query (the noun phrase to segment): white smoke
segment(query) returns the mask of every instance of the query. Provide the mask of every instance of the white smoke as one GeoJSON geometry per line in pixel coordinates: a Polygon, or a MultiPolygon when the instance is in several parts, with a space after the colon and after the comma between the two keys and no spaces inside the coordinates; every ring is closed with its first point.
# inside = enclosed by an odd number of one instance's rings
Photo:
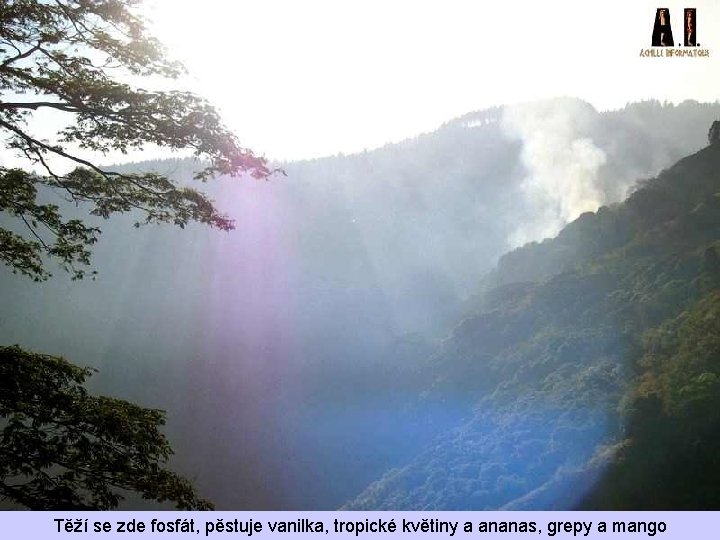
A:
{"type": "Polygon", "coordinates": [[[503,114],[502,125],[506,134],[523,141],[522,160],[528,172],[521,185],[528,213],[526,217],[516,228],[508,240],[513,248],[528,242],[554,236],[563,226],[585,212],[596,210],[607,201],[598,185],[598,171],[606,161],[606,154],[585,135],[598,114],[589,105],[572,100],[563,99],[506,107],[503,114]]]}

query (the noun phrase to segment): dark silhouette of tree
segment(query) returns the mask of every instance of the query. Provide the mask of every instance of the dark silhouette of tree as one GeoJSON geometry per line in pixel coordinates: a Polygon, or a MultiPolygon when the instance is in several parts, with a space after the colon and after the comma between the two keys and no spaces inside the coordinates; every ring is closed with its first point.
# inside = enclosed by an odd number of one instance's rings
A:
{"type": "Polygon", "coordinates": [[[159,429],[164,423],[164,412],[149,409],[118,399],[90,396],[82,385],[93,370],[76,366],[58,357],[30,353],[14,347],[0,347],[0,415],[3,427],[0,439],[0,496],[36,510],[67,509],[112,509],[118,505],[123,491],[137,492],[145,498],[160,501],[173,501],[180,509],[209,509],[211,504],[197,497],[189,482],[162,467],[172,453],[169,443],[159,429]]]}
{"type": "Polygon", "coordinates": [[[716,144],[720,142],[720,121],[714,121],[712,124],[708,134],[708,143],[711,145],[716,144]]]}
{"type": "MultiPolygon", "coordinates": [[[[101,155],[152,146],[191,150],[205,165],[195,178],[203,182],[218,174],[266,179],[273,174],[265,159],[240,146],[236,137],[225,128],[216,110],[203,99],[189,92],[144,90],[127,83],[140,77],[179,78],[184,67],[167,59],[160,43],[149,35],[137,9],[138,0],[3,0],[0,9],[0,131],[4,137],[5,149],[27,159],[29,170],[0,167],[0,262],[37,281],[48,279],[47,262],[56,261],[76,279],[85,277],[91,264],[91,249],[101,230],[77,217],[79,210],[103,218],[132,211],[136,227],[146,223],[169,223],[182,227],[194,221],[223,230],[233,229],[233,220],[219,213],[207,195],[156,173],[130,174],[111,171],[86,158],[87,151],[101,155]],[[60,113],[68,122],[55,133],[33,133],[31,120],[46,111],[60,113]],[[70,218],[63,213],[69,202],[79,207],[70,218]]],[[[60,358],[28,352],[16,347],[0,347],[0,498],[34,509],[110,509],[117,506],[125,493],[134,492],[148,499],[173,502],[181,509],[208,509],[211,504],[197,497],[190,483],[165,468],[172,451],[160,428],[164,423],[164,413],[112,398],[90,396],[82,385],[92,370],[75,366],[60,358]]]]}
{"type": "Polygon", "coordinates": [[[98,240],[99,228],[86,225],[81,219],[65,219],[57,205],[38,202],[38,192],[50,190],[77,204],[88,203],[90,214],[106,218],[115,213],[136,211],[141,218],[135,223],[165,222],[183,226],[194,220],[226,231],[233,228],[232,220],[220,214],[208,198],[196,190],[175,185],[168,177],[158,174],[121,174],[101,167],[81,157],[79,150],[124,152],[152,145],[175,149],[190,149],[208,164],[195,178],[205,180],[216,174],[241,175],[266,178],[272,174],[265,160],[240,146],[236,137],[224,127],[217,112],[203,99],[191,93],[179,91],[151,91],[134,87],[122,81],[141,76],[176,78],[184,72],[181,65],[166,59],[162,45],[148,34],[141,18],[133,9],[138,0],[11,0],[3,2],[0,12],[0,130],[6,137],[6,147],[27,158],[42,174],[0,168],[0,212],[16,217],[20,228],[0,228],[0,259],[15,270],[41,281],[49,276],[43,260],[48,256],[60,262],[76,278],[83,278],[90,263],[90,247],[98,240]],[[48,110],[64,113],[69,123],[51,140],[31,132],[28,122],[35,114],[48,110]],[[67,174],[59,173],[61,160],[78,166],[67,174]]]}

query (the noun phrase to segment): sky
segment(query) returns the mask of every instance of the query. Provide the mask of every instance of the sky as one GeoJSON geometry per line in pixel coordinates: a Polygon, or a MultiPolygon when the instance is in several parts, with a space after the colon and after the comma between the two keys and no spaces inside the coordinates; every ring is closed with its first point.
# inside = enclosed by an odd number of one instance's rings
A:
{"type": "Polygon", "coordinates": [[[172,56],[185,62],[191,76],[181,83],[204,95],[220,109],[228,125],[237,132],[243,144],[272,159],[291,160],[362,151],[433,130],[450,119],[474,110],[559,96],[572,96],[587,100],[599,110],[615,109],[641,99],[715,101],[718,97],[720,45],[720,2],[693,0],[692,6],[676,0],[662,4],[669,9],[676,43],[682,40],[682,8],[697,7],[698,42],[712,53],[710,58],[642,58],[639,51],[649,47],[657,2],[613,0],[595,3],[559,0],[532,2],[519,1],[409,0],[147,0],[143,11],[172,56]]]}

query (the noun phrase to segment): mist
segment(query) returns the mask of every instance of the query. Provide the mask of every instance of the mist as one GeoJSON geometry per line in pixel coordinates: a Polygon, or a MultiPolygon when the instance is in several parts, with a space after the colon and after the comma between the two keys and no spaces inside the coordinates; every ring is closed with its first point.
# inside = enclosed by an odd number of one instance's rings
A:
{"type": "Polygon", "coordinates": [[[566,224],[585,212],[594,211],[607,202],[607,194],[602,192],[598,181],[601,166],[607,162],[607,155],[591,138],[598,116],[596,112],[586,104],[572,100],[554,100],[505,108],[502,120],[503,128],[510,137],[518,137],[522,142],[521,159],[529,174],[522,180],[520,187],[527,210],[526,216],[511,234],[508,241],[512,247],[518,247],[530,241],[552,237],[566,224]]]}
{"type": "MultiPolygon", "coordinates": [[[[182,231],[163,227],[133,228],[131,216],[100,222],[104,232],[94,254],[98,280],[74,283],[57,270],[55,279],[38,285],[1,269],[0,337],[5,342],[64,356],[78,364],[99,368],[91,389],[168,411],[168,435],[176,451],[174,466],[222,509],[328,509],[340,507],[394,467],[406,464],[468,416],[472,400],[458,391],[442,394],[435,360],[444,340],[475,304],[485,277],[507,250],[552,236],[581,214],[624,199],[639,179],[656,174],[679,158],[702,147],[709,114],[720,114],[720,106],[689,102],[675,107],[654,102],[631,104],[619,111],[599,112],[580,100],[562,99],[476,112],[449,121],[435,131],[372,151],[280,164],[288,176],[261,183],[224,178],[207,186],[220,209],[236,219],[236,230],[227,234],[194,226],[182,231]]],[[[190,159],[125,164],[126,169],[170,171],[179,182],[189,182],[195,165],[190,159]]]]}

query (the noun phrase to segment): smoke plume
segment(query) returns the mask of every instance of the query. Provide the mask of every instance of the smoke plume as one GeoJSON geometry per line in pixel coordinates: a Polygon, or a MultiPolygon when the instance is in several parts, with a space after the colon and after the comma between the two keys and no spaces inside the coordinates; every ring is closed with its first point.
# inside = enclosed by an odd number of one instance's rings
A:
{"type": "Polygon", "coordinates": [[[527,242],[553,236],[566,224],[584,212],[595,210],[605,202],[603,193],[598,184],[598,171],[606,161],[606,153],[597,146],[589,136],[593,124],[597,118],[597,112],[589,105],[573,100],[561,99],[506,107],[503,114],[502,123],[503,129],[508,136],[521,139],[523,144],[522,159],[528,173],[519,186],[527,209],[526,219],[519,223],[507,241],[514,248],[527,242]]]}

